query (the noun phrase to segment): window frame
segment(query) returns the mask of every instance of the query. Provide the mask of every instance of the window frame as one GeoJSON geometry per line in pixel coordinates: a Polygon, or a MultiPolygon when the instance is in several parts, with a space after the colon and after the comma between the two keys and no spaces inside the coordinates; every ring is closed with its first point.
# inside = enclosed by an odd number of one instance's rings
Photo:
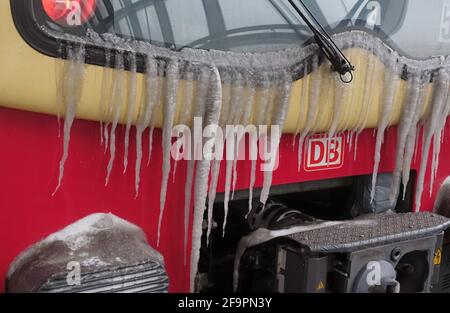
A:
{"type": "MultiPolygon", "coordinates": [[[[33,3],[42,6],[41,1],[29,0],[10,0],[11,12],[15,26],[24,41],[37,51],[47,56],[54,58],[67,58],[66,52],[68,47],[78,44],[76,42],[68,40],[60,40],[44,32],[38,24],[32,11],[33,3]],[[60,52],[58,48],[61,47],[60,52]]],[[[115,56],[118,50],[113,48],[111,49],[104,48],[97,45],[86,43],[85,63],[103,67],[107,66],[114,68],[114,64],[115,56]],[[108,49],[110,53],[105,53],[108,49]]],[[[214,11],[214,14],[206,14],[206,18],[208,23],[208,31],[211,37],[229,32],[225,30],[225,23],[220,23],[218,25],[212,21],[211,16],[216,17],[219,12],[223,22],[223,15],[218,0],[202,0],[205,10],[208,8],[214,11]],[[220,33],[222,29],[226,31],[220,33]]],[[[332,29],[326,27],[327,31],[331,34],[354,30],[360,30],[372,35],[380,39],[388,46],[398,48],[393,42],[389,42],[384,34],[367,28],[355,25],[356,26],[337,27],[332,29]]],[[[140,53],[136,53],[137,72],[144,73],[146,69],[146,55],[140,53]]],[[[312,56],[295,65],[295,69],[301,64],[305,64],[308,70],[306,74],[310,73],[312,56]]],[[[293,80],[301,79],[305,74],[303,70],[293,70],[293,80]]],[[[124,52],[124,64],[125,70],[130,70],[128,54],[132,52],[124,52]]],[[[314,37],[303,42],[301,46],[305,46],[309,45],[315,41],[314,37]]],[[[400,50],[402,55],[414,60],[421,60],[405,54],[400,50]]],[[[320,64],[325,60],[324,54],[319,54],[320,64]]],[[[161,6],[165,6],[163,2],[155,1],[161,6]]],[[[164,57],[156,57],[157,60],[164,60],[164,57]]],[[[169,21],[165,21],[169,23],[168,27],[173,31],[169,21]]],[[[165,75],[164,67],[161,75],[165,75]]],[[[41,7],[42,14],[45,14],[43,8],[41,7]]],[[[347,22],[343,20],[341,23],[347,22]]],[[[405,78],[404,73],[402,78],[405,78]]]]}
{"type": "MultiPolygon", "coordinates": [[[[45,14],[41,1],[32,2],[36,0],[24,0],[18,1],[14,0],[10,0],[10,4],[13,20],[17,30],[25,42],[37,51],[49,57],[67,59],[67,48],[76,45],[76,42],[65,39],[64,40],[58,39],[41,30],[40,24],[38,24],[32,11],[33,4],[38,3],[41,13],[45,14]]],[[[114,62],[116,53],[118,53],[118,49],[109,49],[110,53],[106,53],[108,49],[91,44],[85,42],[85,63],[104,67],[108,66],[114,68],[114,62]]],[[[217,18],[219,13],[223,21],[223,14],[217,0],[202,0],[206,10],[207,9],[213,10],[214,14],[206,14],[206,18],[208,23],[209,37],[220,35],[227,33],[224,21],[219,25],[216,24],[211,17],[217,18]]],[[[140,53],[136,53],[137,73],[144,73],[146,69],[146,56],[140,53]]],[[[124,51],[124,70],[130,70],[130,66],[128,61],[130,52],[124,51]]],[[[299,79],[304,76],[304,71],[295,71],[293,79],[299,79]]],[[[313,56],[299,62],[296,66],[303,63],[310,64],[313,56]]],[[[314,37],[313,36],[301,45],[306,46],[314,42],[314,37]]],[[[321,53],[319,59],[321,64],[325,58],[321,53]]],[[[167,19],[168,26],[172,32],[172,27],[167,19]]],[[[165,58],[156,56],[157,61],[165,58]]],[[[157,3],[165,8],[164,4],[157,1],[157,3]]],[[[165,75],[164,67],[161,74],[165,75]]],[[[306,66],[311,70],[311,66],[306,66]]]]}

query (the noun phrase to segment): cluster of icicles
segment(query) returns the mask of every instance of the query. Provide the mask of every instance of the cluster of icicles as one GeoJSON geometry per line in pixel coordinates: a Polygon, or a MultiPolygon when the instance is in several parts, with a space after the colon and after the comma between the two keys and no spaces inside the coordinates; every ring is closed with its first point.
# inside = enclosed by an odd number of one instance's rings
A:
{"type": "MultiPolygon", "coordinates": [[[[315,44],[276,52],[260,54],[223,52],[188,49],[177,51],[156,47],[144,42],[127,41],[109,34],[100,36],[89,31],[86,38],[68,37],[61,34],[59,39],[73,43],[65,48],[67,58],[58,83],[58,97],[63,109],[64,122],[64,149],[61,161],[58,188],[61,184],[69,148],[70,131],[82,91],[85,56],[85,45],[102,46],[106,52],[106,60],[114,60],[114,64],[105,64],[100,105],[104,118],[101,124],[102,143],[110,154],[106,177],[106,185],[115,162],[116,129],[123,105],[127,103],[124,167],[127,171],[129,138],[133,117],[137,109],[136,138],[135,189],[138,194],[142,159],[142,136],[146,128],[150,130],[149,156],[152,149],[152,136],[158,110],[163,112],[162,149],[163,158],[158,239],[165,206],[167,186],[171,167],[170,157],[171,133],[176,117],[177,94],[181,87],[184,101],[182,110],[178,118],[179,124],[191,124],[193,117],[202,117],[204,127],[213,123],[221,126],[230,125],[267,124],[283,126],[289,105],[293,78],[300,73],[306,74],[316,72],[322,60],[318,56],[318,49],[315,44]],[[135,100],[136,94],[137,54],[145,57],[145,84],[143,102],[138,105],[135,100]],[[129,79],[126,78],[125,64],[129,64],[129,79]],[[230,96],[224,97],[225,91],[230,96]]],[[[412,160],[420,127],[424,127],[421,165],[417,184],[416,203],[419,208],[427,161],[428,151],[433,143],[432,164],[433,179],[438,167],[442,133],[450,107],[448,59],[436,58],[425,61],[414,61],[401,57],[379,40],[357,31],[336,35],[335,40],[341,48],[360,47],[368,50],[382,60],[386,68],[382,93],[382,107],[378,121],[373,182],[376,183],[380,154],[385,131],[389,126],[392,108],[399,81],[406,78],[408,85],[407,94],[398,128],[398,142],[391,197],[394,202],[399,191],[400,181],[407,185],[412,160]],[[434,81],[433,95],[426,115],[422,118],[425,102],[425,90],[430,80],[434,81]]],[[[184,225],[185,235],[185,263],[191,196],[194,195],[194,212],[192,236],[191,269],[191,290],[194,286],[199,258],[204,211],[208,212],[208,236],[211,230],[212,214],[219,174],[220,161],[188,161],[185,189],[184,225]]],[[[302,110],[307,110],[306,124],[302,129],[298,128],[294,137],[298,146],[299,165],[301,161],[303,143],[314,128],[315,119],[320,111],[319,93],[326,92],[320,87],[325,78],[334,80],[336,93],[343,96],[335,97],[332,121],[329,130],[330,137],[345,130],[338,127],[342,112],[344,94],[350,92],[350,86],[342,83],[332,71],[319,71],[327,74],[313,75],[308,87],[301,90],[300,104],[302,110]],[[309,107],[302,107],[302,100],[308,92],[309,107]]],[[[228,210],[228,203],[237,178],[236,161],[227,160],[225,178],[225,223],[228,210]]],[[[356,127],[348,131],[356,138],[366,126],[368,118],[368,110],[363,110],[356,127]]],[[[264,172],[264,181],[260,199],[264,204],[268,197],[272,179],[272,172],[264,172]]],[[[364,102],[369,105],[374,92],[371,88],[374,82],[373,75],[367,75],[365,83],[364,102]]],[[[255,179],[256,161],[252,161],[250,183],[250,206],[255,179]]],[[[373,59],[367,63],[367,72],[372,73],[375,66],[373,59]]]]}

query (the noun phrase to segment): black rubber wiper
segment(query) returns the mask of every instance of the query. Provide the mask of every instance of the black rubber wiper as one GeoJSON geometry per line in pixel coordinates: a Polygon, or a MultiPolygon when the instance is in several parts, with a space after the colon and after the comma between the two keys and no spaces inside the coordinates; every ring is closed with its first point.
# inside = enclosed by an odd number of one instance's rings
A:
{"type": "Polygon", "coordinates": [[[317,20],[312,13],[303,2],[302,0],[298,0],[301,4],[308,17],[302,11],[294,2],[294,0],[288,0],[291,5],[304,21],[314,34],[315,39],[321,50],[327,58],[332,64],[332,70],[340,74],[341,80],[346,83],[349,83],[353,80],[353,76],[352,72],[355,68],[346,57],[343,53],[337,46],[322,26],[317,20]]]}

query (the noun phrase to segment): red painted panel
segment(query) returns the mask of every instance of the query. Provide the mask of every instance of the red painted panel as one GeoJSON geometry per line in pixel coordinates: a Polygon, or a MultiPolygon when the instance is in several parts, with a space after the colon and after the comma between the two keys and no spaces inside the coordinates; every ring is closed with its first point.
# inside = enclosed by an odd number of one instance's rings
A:
{"type": "MultiPolygon", "coordinates": [[[[141,180],[141,191],[138,197],[134,198],[134,161],[135,155],[134,138],[131,137],[128,172],[122,175],[124,128],[119,126],[117,138],[117,155],[109,185],[104,187],[106,168],[109,157],[100,145],[99,127],[97,123],[77,120],[74,124],[68,160],[62,186],[55,196],[51,195],[57,183],[59,161],[62,148],[62,138],[58,136],[58,126],[56,117],[1,108],[0,113],[0,209],[0,281],[4,280],[8,266],[18,253],[34,242],[89,214],[96,212],[111,212],[142,227],[145,231],[151,244],[156,247],[156,233],[159,210],[159,197],[161,174],[161,149],[160,132],[155,133],[153,152],[150,165],[146,167],[147,160],[145,156],[141,180]]],[[[274,175],[274,184],[282,184],[372,173],[374,142],[373,130],[366,130],[360,135],[357,147],[356,161],[353,160],[355,145],[346,144],[344,162],[340,168],[313,172],[297,171],[297,147],[292,146],[292,136],[287,135],[283,137],[280,147],[279,167],[274,175]]],[[[187,291],[189,283],[189,270],[183,263],[183,216],[185,165],[182,161],[178,166],[175,182],[170,179],[159,250],[164,256],[171,284],[170,291],[174,292],[187,291]]],[[[438,185],[450,174],[450,147],[444,144],[441,153],[441,161],[433,193],[429,195],[429,173],[427,174],[422,203],[423,210],[431,210],[438,185]]],[[[394,163],[396,128],[391,128],[387,134],[382,152],[381,172],[391,171],[394,163]]],[[[249,183],[250,161],[238,161],[237,189],[246,189],[249,183]]],[[[224,162],[222,162],[219,190],[223,190],[224,180],[224,162]]],[[[257,186],[261,185],[263,173],[257,173],[257,186]]],[[[443,139],[448,141],[449,122],[443,139]]],[[[145,133],[144,143],[148,143],[148,133],[145,133]]],[[[417,169],[419,163],[415,162],[412,167],[417,169]]],[[[148,148],[145,144],[144,151],[148,148]]]]}

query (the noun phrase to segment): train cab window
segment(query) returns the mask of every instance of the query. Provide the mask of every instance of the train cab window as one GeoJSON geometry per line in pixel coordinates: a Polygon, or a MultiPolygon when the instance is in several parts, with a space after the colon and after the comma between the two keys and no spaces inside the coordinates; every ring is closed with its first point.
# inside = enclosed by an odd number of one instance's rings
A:
{"type": "MultiPolygon", "coordinates": [[[[56,56],[56,40],[46,30],[80,36],[84,36],[89,28],[99,34],[111,33],[122,38],[149,42],[156,45],[178,50],[188,47],[202,49],[212,49],[241,52],[267,52],[305,44],[313,40],[313,34],[289,4],[289,0],[89,0],[26,0],[18,1],[10,0],[16,26],[27,42],[40,51],[51,56],[56,56]]],[[[445,0],[435,0],[431,6],[427,0],[302,0],[305,4],[323,26],[332,34],[353,29],[363,29],[381,38],[401,54],[414,58],[424,58],[434,55],[447,55],[450,50],[450,3],[445,0]]]]}

